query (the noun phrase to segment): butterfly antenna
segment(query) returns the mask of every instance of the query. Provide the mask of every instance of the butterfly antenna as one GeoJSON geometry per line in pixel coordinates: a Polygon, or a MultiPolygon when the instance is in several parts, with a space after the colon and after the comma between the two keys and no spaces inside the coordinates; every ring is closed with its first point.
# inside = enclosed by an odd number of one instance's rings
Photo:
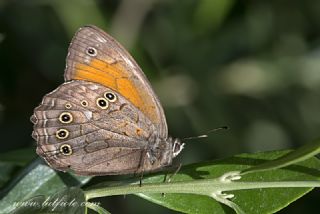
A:
{"type": "Polygon", "coordinates": [[[209,136],[205,134],[206,135],[202,135],[196,136],[188,137],[181,139],[182,141],[187,140],[194,139],[205,138],[209,136]]]}
{"type": "Polygon", "coordinates": [[[226,130],[230,128],[227,126],[223,126],[221,127],[220,127],[207,131],[207,134],[200,135],[198,136],[194,136],[188,137],[181,139],[182,141],[187,140],[194,139],[207,138],[209,133],[210,133],[221,130],[226,130]]]}
{"type": "Polygon", "coordinates": [[[226,130],[230,128],[227,126],[221,126],[223,127],[219,127],[208,131],[207,133],[209,134],[209,133],[221,130],[226,130]]]}

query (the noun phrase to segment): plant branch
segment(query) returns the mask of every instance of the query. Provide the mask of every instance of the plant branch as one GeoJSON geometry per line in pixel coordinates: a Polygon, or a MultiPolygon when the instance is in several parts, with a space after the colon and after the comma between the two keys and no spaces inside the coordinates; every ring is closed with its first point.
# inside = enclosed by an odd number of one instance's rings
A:
{"type": "Polygon", "coordinates": [[[179,193],[194,194],[212,196],[212,194],[218,191],[228,191],[249,189],[266,188],[273,188],[296,187],[320,187],[320,181],[286,181],[264,182],[228,182],[230,183],[222,182],[217,179],[204,179],[200,180],[179,182],[165,183],[149,184],[145,184],[142,186],[136,185],[120,186],[116,186],[99,188],[91,190],[84,191],[87,200],[94,198],[110,196],[115,195],[121,195],[141,193],[179,193]]]}

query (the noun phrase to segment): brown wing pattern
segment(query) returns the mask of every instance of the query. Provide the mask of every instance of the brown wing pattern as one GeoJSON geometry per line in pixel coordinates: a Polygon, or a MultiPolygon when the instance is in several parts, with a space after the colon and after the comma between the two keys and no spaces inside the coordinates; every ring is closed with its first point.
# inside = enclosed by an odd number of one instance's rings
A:
{"type": "Polygon", "coordinates": [[[65,77],[65,81],[76,80],[85,80],[101,84],[117,92],[129,101],[145,115],[157,128],[159,137],[165,139],[167,138],[168,134],[165,116],[161,105],[158,99],[141,69],[127,51],[117,42],[110,36],[95,26],[87,26],[80,29],[79,30],[74,37],[70,45],[66,64],[65,77]]]}
{"type": "Polygon", "coordinates": [[[37,153],[41,156],[52,166],[57,169],[66,170],[70,168],[79,174],[83,174],[87,175],[122,174],[132,173],[138,170],[140,162],[150,139],[157,135],[156,126],[126,99],[120,94],[107,87],[94,83],[83,81],[73,81],[63,84],[54,91],[45,96],[40,106],[35,109],[34,114],[31,119],[34,124],[34,128],[33,137],[38,141],[37,153]]]}

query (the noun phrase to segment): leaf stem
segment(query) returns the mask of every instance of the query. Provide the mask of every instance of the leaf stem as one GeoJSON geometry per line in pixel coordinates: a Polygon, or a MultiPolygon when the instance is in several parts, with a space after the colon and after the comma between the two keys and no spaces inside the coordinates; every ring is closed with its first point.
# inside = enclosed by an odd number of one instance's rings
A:
{"type": "Polygon", "coordinates": [[[266,163],[255,166],[252,167],[242,171],[241,175],[258,172],[265,171],[273,169],[277,169],[281,168],[298,163],[299,162],[306,160],[320,153],[320,140],[316,140],[316,141],[301,147],[298,149],[291,152],[284,156],[274,160],[266,162],[266,163]]]}
{"type": "Polygon", "coordinates": [[[103,208],[93,203],[88,202],[86,203],[86,207],[87,207],[95,211],[100,214],[110,214],[110,212],[109,212],[103,208]]]}
{"type": "Polygon", "coordinates": [[[299,187],[307,187],[311,188],[316,187],[320,187],[320,181],[286,181],[264,182],[236,182],[224,183],[217,179],[203,179],[201,180],[166,183],[149,184],[145,184],[141,186],[137,185],[116,186],[100,188],[84,191],[87,200],[94,198],[110,196],[115,195],[121,195],[141,193],[179,193],[194,194],[212,196],[212,193],[219,191],[227,191],[248,189],[269,188],[299,187]]]}

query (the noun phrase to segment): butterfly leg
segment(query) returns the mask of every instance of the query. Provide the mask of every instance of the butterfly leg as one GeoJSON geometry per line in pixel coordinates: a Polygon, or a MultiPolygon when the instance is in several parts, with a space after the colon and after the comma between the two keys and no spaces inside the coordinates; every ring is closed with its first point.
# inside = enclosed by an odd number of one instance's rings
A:
{"type": "Polygon", "coordinates": [[[139,184],[140,188],[142,185],[142,181],[144,172],[143,170],[140,174],[139,184]]]}
{"type": "Polygon", "coordinates": [[[140,176],[139,177],[139,185],[141,188],[142,184],[142,181],[144,173],[144,170],[141,171],[139,170],[138,169],[136,173],[134,173],[134,177],[140,176]]]}
{"type": "Polygon", "coordinates": [[[147,153],[147,149],[144,149],[142,152],[141,157],[139,163],[138,170],[137,168],[137,173],[141,174],[140,175],[139,184],[140,188],[142,185],[142,181],[144,173],[144,167],[146,159],[147,153]]]}
{"type": "MultiPolygon", "coordinates": [[[[163,183],[168,182],[168,183],[171,182],[171,178],[179,172],[182,166],[182,165],[180,162],[179,165],[178,165],[173,173],[173,174],[170,175],[168,179],[167,180],[168,175],[168,171],[165,175],[164,178],[163,183]]],[[[161,197],[165,197],[165,193],[160,194],[163,196],[161,197]]]]}
{"type": "Polygon", "coordinates": [[[169,177],[168,176],[168,173],[165,174],[164,181],[162,182],[171,182],[172,177],[176,175],[180,170],[182,166],[182,165],[180,162],[177,166],[171,167],[176,169],[174,171],[169,177]],[[167,180],[167,176],[168,178],[167,180]]]}

